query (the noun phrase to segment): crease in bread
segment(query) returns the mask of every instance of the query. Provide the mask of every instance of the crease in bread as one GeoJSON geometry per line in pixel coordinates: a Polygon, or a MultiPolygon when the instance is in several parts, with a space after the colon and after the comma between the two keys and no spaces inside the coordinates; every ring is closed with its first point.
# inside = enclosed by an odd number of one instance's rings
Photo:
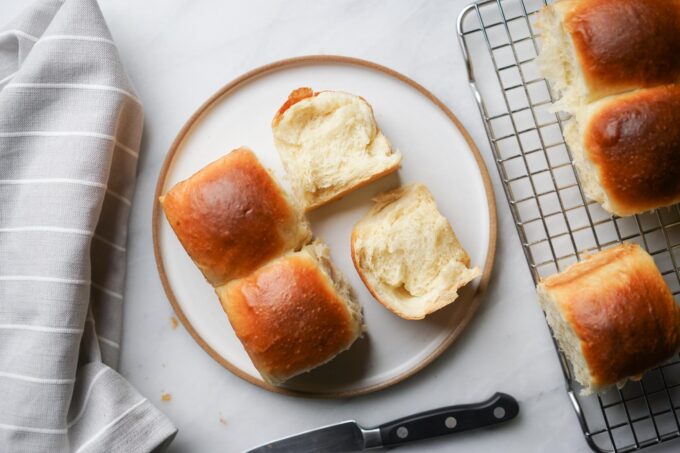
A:
{"type": "Polygon", "coordinates": [[[272,124],[274,141],[295,193],[308,211],[328,203],[381,177],[398,170],[402,157],[400,153],[393,150],[389,142],[379,129],[371,107],[363,98],[347,93],[336,91],[313,92],[310,88],[299,88],[291,93],[288,99],[276,114],[272,124]]]}
{"type": "Polygon", "coordinates": [[[356,302],[348,282],[331,263],[328,247],[320,241],[316,240],[297,252],[291,252],[275,259],[246,277],[216,288],[217,294],[233,328],[258,371],[267,383],[278,386],[289,379],[326,363],[351,346],[364,330],[361,306],[356,302]]]}
{"type": "Polygon", "coordinates": [[[671,292],[650,255],[637,245],[626,243],[595,254],[557,274],[542,280],[537,286],[539,301],[559,346],[571,364],[577,381],[583,385],[583,395],[605,390],[614,385],[622,386],[628,379],[637,380],[649,369],[670,358],[677,352],[680,335],[680,312],[671,292]]]}
{"type": "Polygon", "coordinates": [[[186,180],[178,183],[159,199],[168,221],[188,254],[213,286],[221,285],[233,279],[247,275],[269,260],[289,250],[298,250],[311,239],[311,229],[300,208],[286,194],[273,177],[261,164],[253,152],[247,148],[239,148],[203,168],[186,180]]]}
{"type": "Polygon", "coordinates": [[[428,189],[423,184],[411,184],[379,195],[370,211],[356,224],[352,232],[351,247],[352,258],[356,269],[364,283],[376,299],[396,314],[406,319],[419,319],[453,302],[458,296],[458,290],[481,274],[479,268],[469,268],[470,258],[460,244],[448,220],[438,211],[435,201],[428,189]]]}

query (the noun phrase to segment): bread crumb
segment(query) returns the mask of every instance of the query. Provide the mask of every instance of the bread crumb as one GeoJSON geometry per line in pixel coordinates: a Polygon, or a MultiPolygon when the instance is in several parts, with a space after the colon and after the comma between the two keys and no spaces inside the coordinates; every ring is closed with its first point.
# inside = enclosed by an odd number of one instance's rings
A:
{"type": "Polygon", "coordinates": [[[172,395],[168,393],[163,393],[161,396],[161,401],[166,402],[170,402],[172,398],[172,395]]]}
{"type": "Polygon", "coordinates": [[[176,329],[178,325],[178,321],[176,317],[175,316],[171,316],[170,321],[171,319],[172,329],[174,330],[176,329]]]}
{"type": "Polygon", "coordinates": [[[222,424],[226,426],[228,425],[228,423],[226,419],[220,414],[219,421],[222,424]]]}

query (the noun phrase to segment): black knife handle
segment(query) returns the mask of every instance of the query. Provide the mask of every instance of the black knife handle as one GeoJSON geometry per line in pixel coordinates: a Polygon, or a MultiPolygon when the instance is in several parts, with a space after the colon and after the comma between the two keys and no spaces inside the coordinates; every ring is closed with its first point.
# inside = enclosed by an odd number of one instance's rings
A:
{"type": "Polygon", "coordinates": [[[428,438],[465,431],[508,421],[516,417],[519,411],[519,406],[517,402],[512,396],[502,393],[496,393],[489,399],[480,403],[451,406],[432,410],[409,416],[380,425],[379,428],[384,446],[395,445],[428,438]]]}

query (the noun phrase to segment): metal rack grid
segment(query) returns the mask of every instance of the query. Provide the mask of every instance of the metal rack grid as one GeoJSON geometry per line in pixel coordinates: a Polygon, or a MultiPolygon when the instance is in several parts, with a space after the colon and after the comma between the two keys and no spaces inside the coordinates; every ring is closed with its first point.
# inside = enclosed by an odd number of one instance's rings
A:
{"type": "MultiPolygon", "coordinates": [[[[556,98],[545,79],[539,75],[534,60],[538,52],[534,25],[535,14],[549,0],[481,0],[464,9],[458,19],[458,37],[466,61],[470,85],[476,98],[517,229],[534,281],[560,271],[578,260],[586,253],[608,248],[625,241],[638,243],[651,254],[674,295],[676,301],[680,301],[680,206],[676,205],[640,215],[623,218],[612,216],[584,195],[562,133],[569,116],[549,110],[556,98]]],[[[679,357],[647,373],[641,381],[628,383],[623,388],[585,397],[565,357],[555,344],[565,376],[567,390],[588,444],[595,451],[629,452],[680,437],[680,361],[679,357]]]]}

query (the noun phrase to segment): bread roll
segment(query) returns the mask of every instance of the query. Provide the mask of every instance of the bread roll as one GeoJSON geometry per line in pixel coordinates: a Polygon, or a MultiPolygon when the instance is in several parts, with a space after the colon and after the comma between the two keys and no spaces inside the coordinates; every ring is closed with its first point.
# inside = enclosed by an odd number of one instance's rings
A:
{"type": "Polygon", "coordinates": [[[581,108],[576,115],[577,124],[573,123],[565,127],[565,138],[571,149],[584,191],[608,211],[620,216],[627,216],[680,202],[680,85],[669,85],[635,91],[604,99],[581,108]]]}
{"type": "Polygon", "coordinates": [[[311,230],[300,209],[295,206],[251,151],[246,148],[239,148],[207,166],[186,180],[177,184],[160,199],[166,217],[186,251],[213,286],[247,275],[269,260],[284,252],[298,249],[311,239],[311,230]]]}
{"type": "Polygon", "coordinates": [[[540,34],[541,51],[538,60],[539,67],[555,89],[563,94],[562,107],[571,113],[582,104],[610,95],[634,89],[672,83],[680,80],[680,0],[563,0],[544,7],[538,15],[536,24],[540,34]]]}
{"type": "Polygon", "coordinates": [[[296,375],[310,370],[329,361],[339,353],[349,348],[362,332],[362,317],[361,308],[354,300],[346,280],[331,266],[327,246],[316,241],[297,252],[289,253],[269,263],[247,277],[216,288],[217,293],[235,331],[252,361],[266,382],[277,385],[296,375]]]}
{"type": "Polygon", "coordinates": [[[393,151],[390,144],[377,125],[370,105],[362,98],[346,93],[334,91],[315,93],[309,88],[301,88],[292,92],[287,100],[277,113],[272,124],[274,140],[297,197],[304,202],[306,211],[315,209],[383,176],[398,170],[402,155],[393,151]]]}
{"type": "Polygon", "coordinates": [[[669,358],[677,351],[680,321],[678,307],[669,289],[651,257],[636,244],[623,244],[588,257],[585,261],[574,264],[561,273],[544,279],[538,286],[539,300],[559,345],[572,365],[576,378],[584,387],[584,394],[603,390],[614,384],[622,384],[628,379],[639,379],[644,372],[664,360],[669,358]]]}
{"type": "Polygon", "coordinates": [[[407,319],[419,319],[453,302],[458,297],[457,290],[481,274],[479,268],[468,269],[470,258],[460,244],[449,222],[439,213],[432,195],[423,184],[413,184],[379,195],[367,215],[357,223],[352,232],[351,247],[352,258],[358,273],[373,296],[386,307],[401,317],[407,319]]]}

